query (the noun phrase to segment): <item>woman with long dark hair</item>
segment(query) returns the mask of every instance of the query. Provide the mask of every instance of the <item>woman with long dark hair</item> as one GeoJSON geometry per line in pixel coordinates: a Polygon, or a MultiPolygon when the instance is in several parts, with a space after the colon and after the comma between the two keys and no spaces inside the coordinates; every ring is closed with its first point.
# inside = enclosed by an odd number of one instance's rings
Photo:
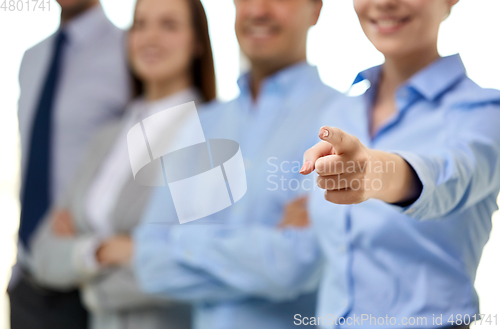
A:
{"type": "Polygon", "coordinates": [[[50,211],[32,242],[35,276],[40,283],[58,289],[80,288],[84,303],[91,313],[92,328],[104,329],[119,328],[190,328],[190,306],[147,295],[141,292],[137,285],[130,263],[134,248],[130,235],[139,221],[149,198],[151,187],[139,184],[130,165],[137,161],[130,133],[133,127],[141,127],[144,119],[162,112],[162,123],[161,130],[167,132],[161,139],[162,146],[172,142],[178,130],[189,116],[181,105],[193,101],[198,104],[214,99],[216,92],[214,68],[206,16],[200,0],[139,0],[136,6],[133,25],[128,35],[128,55],[135,89],[136,99],[129,105],[124,119],[103,129],[95,138],[72,185],[56,208],[50,211]]]}

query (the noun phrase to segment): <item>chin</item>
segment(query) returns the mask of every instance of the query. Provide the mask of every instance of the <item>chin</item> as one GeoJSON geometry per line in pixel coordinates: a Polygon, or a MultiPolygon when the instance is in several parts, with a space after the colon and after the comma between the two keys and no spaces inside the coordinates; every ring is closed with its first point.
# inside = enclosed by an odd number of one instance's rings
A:
{"type": "Polygon", "coordinates": [[[141,80],[143,82],[154,81],[158,79],[158,73],[153,71],[147,70],[139,70],[141,71],[136,71],[136,74],[140,81],[141,80]]]}
{"type": "Polygon", "coordinates": [[[375,42],[373,43],[376,49],[380,52],[385,56],[388,57],[395,57],[403,55],[408,52],[404,50],[407,48],[407,47],[404,42],[398,42],[391,41],[387,42],[375,42]]]}
{"type": "Polygon", "coordinates": [[[275,57],[270,54],[261,52],[249,52],[251,53],[246,53],[246,55],[251,62],[258,63],[263,63],[268,62],[273,58],[275,57]]]}
{"type": "Polygon", "coordinates": [[[75,8],[90,2],[89,0],[57,0],[58,3],[61,7],[62,8],[66,10],[69,9],[75,8]]]}
{"type": "Polygon", "coordinates": [[[260,60],[260,61],[264,60],[268,60],[275,57],[278,52],[274,50],[270,47],[266,45],[253,45],[252,47],[248,47],[242,48],[242,50],[246,56],[250,59],[260,60]]]}

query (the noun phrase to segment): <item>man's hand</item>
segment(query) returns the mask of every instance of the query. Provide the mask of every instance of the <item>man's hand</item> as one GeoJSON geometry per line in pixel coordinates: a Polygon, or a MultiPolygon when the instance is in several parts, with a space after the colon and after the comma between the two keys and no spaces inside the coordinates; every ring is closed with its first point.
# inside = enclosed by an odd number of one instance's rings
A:
{"type": "Polygon", "coordinates": [[[119,235],[108,239],[103,242],[96,252],[96,258],[99,264],[105,266],[117,266],[129,264],[132,257],[133,247],[133,242],[130,236],[124,235],[119,235]]]}
{"type": "Polygon", "coordinates": [[[421,183],[410,165],[398,155],[367,148],[356,137],[337,128],[327,127],[321,127],[319,137],[323,140],[305,152],[303,166],[300,172],[305,175],[311,173],[314,169],[318,174],[317,184],[320,188],[325,189],[325,199],[333,203],[340,204],[355,204],[363,202],[371,198],[375,198],[390,203],[402,203],[416,200],[422,189],[421,183]]]}
{"type": "Polygon", "coordinates": [[[68,210],[64,209],[58,209],[53,212],[52,217],[52,230],[55,235],[59,237],[72,237],[76,235],[76,231],[74,226],[73,219],[71,214],[68,210]]]}
{"type": "Polygon", "coordinates": [[[292,227],[300,227],[298,228],[308,227],[310,224],[307,209],[307,197],[301,197],[289,203],[285,208],[283,217],[282,221],[279,225],[279,228],[292,227]]]}

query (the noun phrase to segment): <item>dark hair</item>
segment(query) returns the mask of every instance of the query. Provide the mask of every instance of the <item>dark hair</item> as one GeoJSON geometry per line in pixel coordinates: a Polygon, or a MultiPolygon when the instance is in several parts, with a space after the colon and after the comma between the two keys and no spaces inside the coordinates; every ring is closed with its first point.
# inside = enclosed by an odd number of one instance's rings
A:
{"type": "MultiPolygon", "coordinates": [[[[189,2],[192,23],[196,40],[200,48],[200,55],[193,59],[191,70],[192,74],[192,80],[194,85],[200,92],[204,101],[208,101],[213,100],[216,96],[216,81],[212,50],[208,27],[207,17],[203,6],[200,0],[184,0],[189,2]]],[[[136,97],[143,94],[144,90],[143,82],[135,75],[132,69],[129,69],[132,77],[134,97],[136,97]]],[[[137,9],[137,3],[141,0],[137,0],[136,7],[137,9]]]]}

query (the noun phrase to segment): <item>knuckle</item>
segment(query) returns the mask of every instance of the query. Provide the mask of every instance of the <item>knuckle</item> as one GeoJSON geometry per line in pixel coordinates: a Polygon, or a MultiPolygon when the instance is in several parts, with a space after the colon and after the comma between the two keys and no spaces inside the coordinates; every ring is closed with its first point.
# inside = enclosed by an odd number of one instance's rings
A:
{"type": "Polygon", "coordinates": [[[325,188],[323,186],[323,181],[322,177],[318,176],[316,179],[317,186],[321,188],[321,189],[325,188]]]}
{"type": "Polygon", "coordinates": [[[335,127],[331,127],[330,129],[333,134],[335,134],[340,135],[344,133],[341,129],[335,127]]]}
{"type": "Polygon", "coordinates": [[[336,189],[337,185],[337,182],[335,178],[329,177],[330,178],[326,178],[324,182],[325,188],[325,189],[329,190],[333,190],[336,189]]]}
{"type": "Polygon", "coordinates": [[[320,175],[325,173],[326,169],[325,161],[321,159],[318,159],[315,163],[316,172],[320,175]]]}
{"type": "MultiPolygon", "coordinates": [[[[367,154],[366,153],[363,153],[359,154],[357,162],[361,165],[362,165],[366,164],[369,160],[369,158],[367,154]]],[[[361,167],[364,168],[364,167],[365,166],[361,167]]]]}
{"type": "Polygon", "coordinates": [[[333,195],[335,195],[332,192],[327,190],[326,192],[325,190],[324,196],[325,200],[331,202],[335,202],[333,195]]]}

